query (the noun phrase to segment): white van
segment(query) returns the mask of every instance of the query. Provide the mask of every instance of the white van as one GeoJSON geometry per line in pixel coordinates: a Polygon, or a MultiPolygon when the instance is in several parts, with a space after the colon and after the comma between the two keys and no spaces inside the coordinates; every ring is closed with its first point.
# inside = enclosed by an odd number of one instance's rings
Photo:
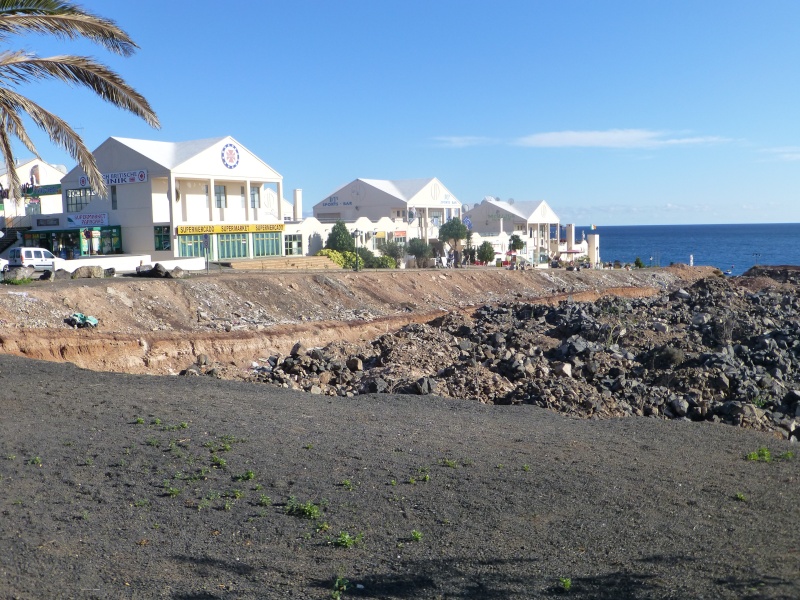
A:
{"type": "Polygon", "coordinates": [[[31,267],[37,270],[49,270],[54,271],[62,265],[63,259],[56,257],[49,251],[45,249],[36,247],[15,247],[10,250],[8,256],[8,264],[4,266],[4,270],[17,267],[31,267]]]}

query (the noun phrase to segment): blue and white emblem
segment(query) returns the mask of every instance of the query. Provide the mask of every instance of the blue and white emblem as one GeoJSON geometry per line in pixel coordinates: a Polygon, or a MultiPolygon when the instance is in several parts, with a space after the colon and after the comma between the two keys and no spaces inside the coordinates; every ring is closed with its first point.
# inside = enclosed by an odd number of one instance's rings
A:
{"type": "Polygon", "coordinates": [[[229,143],[224,146],[222,150],[221,156],[223,164],[230,169],[234,169],[238,165],[239,159],[239,152],[237,148],[234,144],[229,143]]]}

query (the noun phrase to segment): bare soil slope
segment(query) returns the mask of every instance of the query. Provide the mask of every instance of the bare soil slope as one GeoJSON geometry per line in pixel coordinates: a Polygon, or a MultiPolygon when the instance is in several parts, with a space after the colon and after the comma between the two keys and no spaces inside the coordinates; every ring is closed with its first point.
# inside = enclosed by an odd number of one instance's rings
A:
{"type": "Polygon", "coordinates": [[[197,275],[177,280],[130,278],[96,279],[38,282],[25,286],[3,286],[0,290],[0,352],[55,361],[68,361],[85,368],[122,372],[164,374],[175,373],[194,362],[200,354],[239,370],[263,355],[288,352],[298,340],[310,347],[339,340],[352,341],[368,340],[411,322],[428,320],[446,311],[462,310],[488,303],[511,300],[575,298],[591,300],[603,294],[645,295],[710,274],[711,268],[675,268],[630,271],[513,271],[491,268],[354,272],[240,272],[197,275]],[[96,329],[74,330],[64,322],[74,311],[98,317],[100,324],[96,329]]]}

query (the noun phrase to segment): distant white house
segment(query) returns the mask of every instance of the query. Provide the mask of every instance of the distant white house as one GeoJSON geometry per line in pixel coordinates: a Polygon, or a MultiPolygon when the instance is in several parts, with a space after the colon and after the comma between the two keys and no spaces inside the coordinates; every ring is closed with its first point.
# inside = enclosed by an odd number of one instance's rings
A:
{"type": "Polygon", "coordinates": [[[501,253],[507,251],[507,239],[516,233],[526,244],[521,253],[533,264],[544,265],[548,263],[557,247],[560,223],[559,218],[546,201],[530,202],[506,202],[487,196],[483,201],[464,213],[466,224],[483,239],[492,241],[496,251],[501,253]],[[555,240],[556,247],[552,246],[555,240]]]}
{"type": "Polygon", "coordinates": [[[478,239],[491,242],[497,252],[504,254],[508,249],[508,241],[511,235],[517,234],[525,245],[520,254],[533,264],[539,266],[545,266],[553,259],[563,260],[568,262],[580,256],[585,256],[592,262],[599,262],[599,236],[590,235],[588,239],[575,240],[575,226],[571,224],[562,227],[559,218],[546,201],[522,201],[506,202],[487,196],[478,204],[464,213],[464,219],[478,239]]]}
{"type": "Polygon", "coordinates": [[[11,191],[9,172],[7,168],[0,170],[0,211],[5,219],[4,225],[9,227],[17,225],[26,226],[29,220],[22,218],[27,215],[60,212],[61,202],[61,191],[60,180],[68,170],[62,165],[52,165],[38,158],[34,158],[17,162],[14,168],[22,184],[22,189],[19,197],[15,197],[11,191]]]}
{"type": "Polygon", "coordinates": [[[377,230],[376,235],[404,242],[415,237],[428,240],[437,238],[439,226],[456,217],[461,218],[462,204],[436,177],[425,179],[395,180],[357,179],[340,188],[313,206],[313,216],[322,223],[340,221],[352,223],[365,218],[373,223],[388,217],[393,225],[386,230],[377,230]]]}

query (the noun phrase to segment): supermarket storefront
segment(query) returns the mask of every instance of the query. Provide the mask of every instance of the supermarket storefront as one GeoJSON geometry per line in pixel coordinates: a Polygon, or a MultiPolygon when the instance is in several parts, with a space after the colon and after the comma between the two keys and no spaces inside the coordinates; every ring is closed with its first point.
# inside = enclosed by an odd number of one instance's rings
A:
{"type": "Polygon", "coordinates": [[[249,223],[251,224],[202,225],[182,225],[177,227],[178,247],[178,257],[199,257],[206,256],[206,249],[210,260],[243,259],[283,255],[285,224],[276,224],[249,223]]]}

